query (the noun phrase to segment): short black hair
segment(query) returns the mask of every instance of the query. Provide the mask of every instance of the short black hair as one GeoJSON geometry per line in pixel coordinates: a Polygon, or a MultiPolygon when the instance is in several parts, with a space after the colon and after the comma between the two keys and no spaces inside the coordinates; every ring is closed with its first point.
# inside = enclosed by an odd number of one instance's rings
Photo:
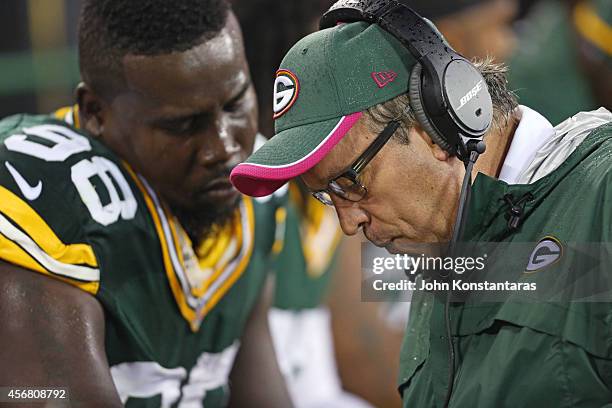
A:
{"type": "Polygon", "coordinates": [[[293,1],[271,0],[231,0],[234,11],[240,23],[244,37],[245,49],[259,103],[259,131],[267,137],[274,135],[273,115],[271,102],[276,71],[285,55],[294,44],[306,35],[317,30],[318,19],[334,2],[334,0],[309,0],[293,1]],[[261,27],[275,27],[272,31],[261,27]]]}
{"type": "Polygon", "coordinates": [[[226,24],[229,6],[225,0],[84,0],[79,21],[79,62],[82,79],[103,97],[113,97],[124,83],[122,60],[126,54],[152,56],[186,51],[217,35],[226,24]]]}

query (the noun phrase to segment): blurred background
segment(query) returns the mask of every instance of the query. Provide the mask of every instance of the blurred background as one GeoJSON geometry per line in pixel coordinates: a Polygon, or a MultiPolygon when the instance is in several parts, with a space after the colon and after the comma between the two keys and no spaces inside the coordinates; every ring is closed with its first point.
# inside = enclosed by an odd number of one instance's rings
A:
{"type": "Polygon", "coordinates": [[[0,6],[0,117],[22,112],[36,113],[49,111],[72,102],[72,92],[79,79],[76,46],[77,22],[80,6],[80,0],[2,0],[0,6]]]}
{"type": "MultiPolygon", "coordinates": [[[[458,51],[471,58],[491,58],[510,65],[510,84],[517,94],[520,102],[540,112],[555,125],[576,112],[604,106],[612,110],[612,0],[402,0],[433,21],[458,51]]],[[[80,0],[1,0],[0,8],[0,117],[22,112],[47,113],[73,102],[73,90],[79,81],[76,45],[77,22],[80,0]]],[[[360,300],[359,256],[361,237],[344,240],[337,252],[336,263],[323,275],[323,293],[318,295],[331,312],[334,344],[339,376],[345,389],[380,407],[401,406],[395,387],[399,352],[403,331],[408,318],[409,302],[365,303],[360,300]]],[[[271,104],[274,75],[285,53],[300,38],[317,29],[318,17],[333,3],[327,0],[231,0],[243,28],[247,55],[260,105],[260,132],[267,137],[274,135],[271,104]]]]}
{"type": "MultiPolygon", "coordinates": [[[[476,56],[474,51],[482,51],[482,42],[488,42],[491,50],[518,68],[511,78],[521,101],[540,111],[555,124],[577,110],[595,108],[594,95],[585,73],[589,69],[579,66],[578,50],[580,46],[575,37],[577,19],[589,27],[595,24],[584,12],[582,18],[575,16],[576,0],[491,0],[487,1],[461,0],[404,1],[436,22],[447,37],[470,37],[459,46],[457,39],[450,42],[467,55],[476,56]],[[559,91],[558,83],[555,79],[570,81],[573,100],[566,109],[555,112],[549,95],[559,91]],[[502,26],[508,21],[506,38],[498,39],[488,31],[493,25],[502,26]],[[458,33],[458,25],[471,21],[472,33],[458,33]],[[489,3],[498,11],[484,10],[480,3],[489,3]]],[[[47,112],[72,102],[72,92],[79,79],[76,48],[76,31],[80,0],[2,0],[0,6],[0,117],[19,112],[47,112]]],[[[300,38],[315,29],[318,17],[332,2],[328,0],[233,0],[234,7],[243,25],[249,59],[260,102],[260,118],[262,134],[273,134],[270,103],[274,73],[287,49],[300,38]]],[[[611,0],[600,0],[601,8],[610,8],[611,0]]],[[[602,15],[602,19],[605,23],[610,16],[602,15]]],[[[601,32],[603,40],[611,41],[601,32]]],[[[590,27],[595,33],[598,27],[590,27]]]]}

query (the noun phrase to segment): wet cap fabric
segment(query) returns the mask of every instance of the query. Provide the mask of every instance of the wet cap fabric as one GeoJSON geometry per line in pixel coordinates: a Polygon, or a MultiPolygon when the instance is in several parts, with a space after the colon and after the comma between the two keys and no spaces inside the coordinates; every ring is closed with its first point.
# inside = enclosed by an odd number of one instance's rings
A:
{"type": "Polygon", "coordinates": [[[275,136],[233,170],[230,180],[241,193],[257,197],[269,195],[288,181],[308,171],[323,159],[360,118],[364,110],[407,92],[410,72],[415,62],[411,54],[394,38],[378,26],[362,22],[337,25],[339,26],[316,32],[300,40],[286,55],[277,74],[274,89],[275,136]]]}

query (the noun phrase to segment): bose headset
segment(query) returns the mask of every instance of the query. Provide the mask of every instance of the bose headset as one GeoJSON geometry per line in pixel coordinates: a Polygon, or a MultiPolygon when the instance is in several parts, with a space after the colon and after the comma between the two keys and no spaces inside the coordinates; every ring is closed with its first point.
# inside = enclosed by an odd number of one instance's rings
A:
{"type": "Polygon", "coordinates": [[[454,51],[432,24],[407,6],[395,0],[339,0],[323,16],[320,21],[320,29],[334,27],[339,22],[347,22],[363,21],[378,25],[394,36],[407,48],[417,61],[411,73],[408,92],[411,106],[418,121],[435,143],[448,152],[465,160],[468,155],[467,142],[471,140],[481,140],[491,125],[493,111],[492,102],[484,79],[478,70],[464,57],[454,51]]]}
{"type": "MultiPolygon", "coordinates": [[[[460,238],[465,221],[471,183],[471,173],[478,156],[486,151],[483,139],[491,124],[493,115],[492,100],[483,76],[467,59],[456,52],[433,25],[406,5],[394,0],[339,0],[320,19],[320,29],[333,27],[339,23],[347,23],[361,21],[376,24],[394,36],[417,60],[409,79],[408,93],[411,107],[418,122],[435,143],[450,154],[462,160],[466,167],[453,234],[449,250],[452,255],[460,238]]],[[[445,307],[446,332],[449,345],[449,383],[444,406],[449,405],[454,379],[454,349],[450,326],[450,316],[451,290],[447,295],[445,307]]]]}

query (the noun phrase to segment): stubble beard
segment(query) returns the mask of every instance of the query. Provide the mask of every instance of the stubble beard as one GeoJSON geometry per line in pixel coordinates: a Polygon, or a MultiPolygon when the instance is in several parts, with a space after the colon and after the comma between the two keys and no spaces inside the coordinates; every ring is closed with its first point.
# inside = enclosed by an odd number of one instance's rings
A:
{"type": "Polygon", "coordinates": [[[215,228],[223,226],[233,218],[239,206],[240,200],[239,196],[232,202],[225,205],[221,205],[209,203],[205,203],[197,208],[187,208],[179,206],[170,206],[173,213],[176,217],[192,242],[194,249],[198,248],[203,241],[208,237],[215,228]]]}

